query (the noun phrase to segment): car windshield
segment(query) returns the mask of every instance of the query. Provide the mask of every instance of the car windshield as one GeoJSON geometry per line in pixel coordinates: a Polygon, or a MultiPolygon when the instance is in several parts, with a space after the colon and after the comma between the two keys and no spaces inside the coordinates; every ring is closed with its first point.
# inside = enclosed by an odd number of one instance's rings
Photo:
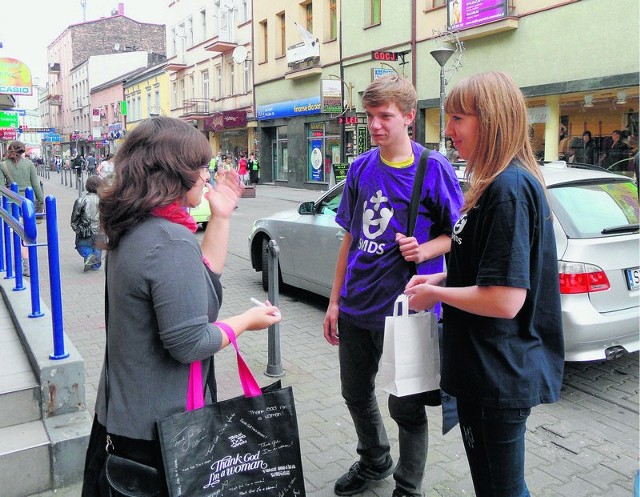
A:
{"type": "Polygon", "coordinates": [[[589,238],[605,236],[611,233],[618,233],[637,230],[639,205],[637,185],[630,181],[592,181],[581,183],[573,183],[557,185],[549,188],[553,210],[566,233],[571,238],[589,238]]]}

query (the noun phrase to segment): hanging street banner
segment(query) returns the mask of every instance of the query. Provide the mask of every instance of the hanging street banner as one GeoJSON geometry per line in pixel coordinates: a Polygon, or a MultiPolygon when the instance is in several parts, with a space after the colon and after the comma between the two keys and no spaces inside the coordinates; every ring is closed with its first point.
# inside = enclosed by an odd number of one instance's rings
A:
{"type": "Polygon", "coordinates": [[[0,111],[0,128],[18,128],[19,124],[19,116],[18,112],[14,111],[0,111]]]}
{"type": "Polygon", "coordinates": [[[23,63],[17,59],[11,58],[0,58],[0,94],[23,95],[27,96],[32,95],[32,78],[30,69],[23,63]]]}

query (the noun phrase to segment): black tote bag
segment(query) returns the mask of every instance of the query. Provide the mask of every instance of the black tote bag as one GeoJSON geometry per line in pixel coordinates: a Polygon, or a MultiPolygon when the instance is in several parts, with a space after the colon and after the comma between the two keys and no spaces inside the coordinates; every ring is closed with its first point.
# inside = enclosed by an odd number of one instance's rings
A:
{"type": "MultiPolygon", "coordinates": [[[[305,492],[298,427],[292,387],[281,388],[279,381],[262,389],[258,386],[238,350],[234,333],[229,329],[227,333],[237,352],[238,368],[245,395],[207,405],[170,416],[157,423],[168,487],[171,497],[186,496],[192,497],[205,496],[227,497],[244,495],[257,496],[306,496],[305,492]]],[[[189,390],[202,399],[201,374],[192,368],[189,390]]]]}

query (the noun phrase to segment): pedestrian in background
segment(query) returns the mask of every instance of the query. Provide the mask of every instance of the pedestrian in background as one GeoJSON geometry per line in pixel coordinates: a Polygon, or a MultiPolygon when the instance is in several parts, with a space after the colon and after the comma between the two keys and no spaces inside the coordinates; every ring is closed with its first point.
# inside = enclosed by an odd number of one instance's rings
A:
{"type": "Polygon", "coordinates": [[[89,153],[89,154],[86,160],[87,164],[87,167],[88,175],[94,175],[96,171],[96,159],[93,153],[89,153]]]}
{"type": "Polygon", "coordinates": [[[242,182],[245,186],[248,182],[248,177],[247,160],[244,153],[241,153],[238,160],[238,173],[242,182]]]}
{"type": "Polygon", "coordinates": [[[392,315],[395,301],[407,284],[415,267],[420,274],[442,272],[445,253],[450,249],[452,231],[462,203],[462,194],[453,169],[444,156],[437,152],[430,154],[422,187],[414,237],[406,237],[414,178],[423,147],[409,138],[408,129],[416,115],[417,95],[413,85],[403,76],[390,75],[375,79],[363,93],[363,102],[368,118],[368,130],[377,147],[357,157],[349,168],[345,186],[336,221],[345,231],[338,258],[331,295],[323,326],[326,340],[339,348],[341,390],[355,427],[359,460],[335,482],[334,490],[337,495],[352,495],[364,491],[371,480],[380,480],[392,473],[395,480],[394,497],[420,496],[428,449],[428,423],[425,405],[426,395],[388,396],[389,413],[398,426],[399,460],[394,469],[389,442],[376,397],[375,382],[384,341],[385,317],[392,315]]]}
{"type": "Polygon", "coordinates": [[[477,497],[526,497],[530,495],[524,479],[526,422],[533,406],[558,401],[563,377],[564,353],[556,248],[552,216],[543,180],[529,141],[527,109],[524,97],[513,79],[504,73],[491,72],[474,75],[461,81],[450,90],[445,109],[450,118],[446,129],[461,157],[467,161],[466,174],[470,183],[461,217],[454,227],[447,273],[414,276],[406,288],[411,309],[423,310],[442,302],[444,315],[442,389],[456,397],[460,428],[477,497]]]}
{"type": "Polygon", "coordinates": [[[102,252],[100,247],[102,242],[100,235],[99,210],[98,211],[99,199],[98,191],[103,179],[96,175],[92,175],[86,180],[85,184],[86,194],[75,200],[72,211],[70,223],[71,227],[76,234],[75,241],[75,247],[78,252],[84,259],[84,271],[97,270],[101,267],[102,252]]]}
{"type": "MultiPolygon", "coordinates": [[[[35,208],[36,212],[43,212],[44,200],[43,192],[41,187],[36,168],[32,161],[24,157],[25,151],[25,144],[19,141],[13,141],[9,146],[7,151],[6,160],[2,162],[2,167],[0,167],[0,184],[4,185],[8,187],[14,182],[18,184],[18,193],[23,196],[25,195],[25,188],[30,187],[33,189],[35,197],[35,208]]],[[[28,258],[28,248],[24,246],[21,247],[22,263],[22,272],[24,276],[29,276],[30,272],[28,258]]]]}
{"type": "Polygon", "coordinates": [[[208,184],[211,151],[208,141],[198,130],[183,120],[166,117],[156,117],[141,121],[128,135],[115,157],[115,174],[112,186],[102,191],[99,206],[101,223],[106,239],[106,316],[108,367],[103,367],[96,400],[96,413],[87,451],[82,496],[87,497],[109,496],[104,470],[107,452],[156,468],[161,475],[162,487],[158,495],[167,496],[161,452],[155,421],[185,410],[191,362],[201,361],[208,403],[216,390],[213,355],[231,342],[220,326],[230,327],[237,336],[248,330],[261,330],[280,321],[278,309],[273,306],[256,306],[241,314],[229,317],[218,323],[222,294],[221,275],[227,255],[230,219],[243,191],[235,171],[220,175],[215,189],[208,184]],[[204,187],[211,211],[211,217],[200,244],[195,235],[197,224],[184,208],[199,206],[204,187]]]}
{"type": "Polygon", "coordinates": [[[107,184],[111,184],[115,173],[113,159],[114,155],[110,152],[106,157],[100,164],[97,168],[96,172],[107,184]]]}
{"type": "Polygon", "coordinates": [[[259,164],[259,160],[256,158],[255,153],[251,152],[248,162],[249,176],[249,180],[250,184],[254,185],[258,184],[259,180],[259,172],[260,168],[259,164]]]}

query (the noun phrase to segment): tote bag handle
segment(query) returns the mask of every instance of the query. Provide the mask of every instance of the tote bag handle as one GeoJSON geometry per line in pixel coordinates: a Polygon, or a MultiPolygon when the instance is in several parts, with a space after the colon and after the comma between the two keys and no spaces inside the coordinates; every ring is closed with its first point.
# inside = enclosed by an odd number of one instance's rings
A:
{"type": "MultiPolygon", "coordinates": [[[[261,389],[241,354],[238,347],[235,334],[231,327],[225,323],[219,322],[213,323],[224,331],[236,351],[238,370],[239,375],[244,394],[247,398],[263,395],[261,389]]],[[[192,410],[200,408],[204,406],[204,392],[203,388],[201,362],[196,361],[191,363],[187,396],[186,410],[192,410]]]]}

